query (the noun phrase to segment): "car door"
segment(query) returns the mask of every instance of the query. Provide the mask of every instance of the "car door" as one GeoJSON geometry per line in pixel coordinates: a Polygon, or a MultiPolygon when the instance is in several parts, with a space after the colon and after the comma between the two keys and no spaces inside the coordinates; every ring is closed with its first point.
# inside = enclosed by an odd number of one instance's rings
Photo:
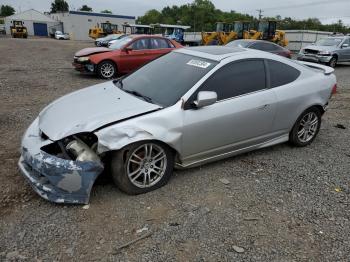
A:
{"type": "Polygon", "coordinates": [[[349,61],[350,59],[350,38],[347,39],[342,43],[339,51],[338,51],[340,55],[339,57],[339,61],[349,61]]]}
{"type": "Polygon", "coordinates": [[[125,72],[131,72],[135,70],[141,66],[149,61],[149,39],[147,38],[138,38],[138,39],[130,43],[126,48],[121,54],[120,57],[123,64],[122,66],[125,72]]]}
{"type": "Polygon", "coordinates": [[[251,146],[263,142],[272,138],[271,129],[276,111],[276,98],[273,90],[267,88],[267,82],[264,61],[253,59],[251,60],[243,60],[225,65],[218,70],[206,81],[199,88],[186,103],[183,119],[183,152],[184,160],[188,161],[205,158],[251,146]],[[215,91],[218,95],[218,101],[213,105],[199,109],[188,107],[189,104],[195,100],[199,91],[215,91]]]}
{"type": "Polygon", "coordinates": [[[152,59],[154,59],[158,57],[171,51],[174,47],[170,42],[169,40],[161,38],[150,38],[150,54],[152,57],[152,59]]]}

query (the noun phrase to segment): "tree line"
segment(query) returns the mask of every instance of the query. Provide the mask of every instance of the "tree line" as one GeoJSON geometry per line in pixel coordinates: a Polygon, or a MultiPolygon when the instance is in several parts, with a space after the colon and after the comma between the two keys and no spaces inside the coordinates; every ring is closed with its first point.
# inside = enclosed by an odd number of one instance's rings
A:
{"type": "MultiPolygon", "coordinates": [[[[174,24],[191,25],[191,31],[215,31],[215,22],[223,22],[232,23],[235,21],[250,21],[255,24],[259,20],[250,15],[237,12],[232,10],[228,12],[226,12],[216,8],[214,4],[209,0],[195,0],[192,3],[179,6],[166,6],[160,11],[153,9],[147,11],[144,15],[137,18],[137,23],[144,24],[162,23],[169,24],[174,24]]],[[[268,20],[276,20],[278,23],[278,29],[285,30],[289,30],[293,29],[298,30],[312,30],[336,32],[346,33],[350,33],[350,27],[343,24],[342,20],[338,20],[338,23],[324,24],[317,18],[310,18],[302,20],[296,20],[290,17],[283,18],[279,15],[275,17],[264,17],[268,20]]],[[[69,4],[64,0],[54,0],[51,4],[51,13],[60,12],[65,12],[69,11],[69,4]]],[[[8,5],[1,5],[0,10],[0,16],[8,16],[14,14],[15,12],[14,8],[8,5]]],[[[86,5],[84,5],[77,10],[91,12],[94,10],[86,5]]],[[[106,9],[101,11],[101,13],[112,13],[111,11],[106,9]]]]}
{"type": "MultiPolygon", "coordinates": [[[[137,23],[146,24],[157,23],[176,24],[191,25],[191,31],[215,31],[215,22],[223,22],[232,23],[235,21],[251,21],[256,24],[259,20],[248,14],[243,14],[232,10],[228,12],[226,12],[216,8],[214,4],[209,0],[196,0],[190,4],[187,4],[179,6],[166,6],[160,11],[153,9],[146,12],[145,15],[138,17],[137,23]]],[[[349,33],[350,29],[347,25],[346,27],[340,19],[337,23],[327,24],[323,24],[318,18],[311,18],[303,20],[296,20],[289,17],[283,18],[279,15],[275,17],[266,17],[263,19],[272,20],[276,20],[278,25],[278,29],[284,30],[293,29],[298,30],[298,29],[326,31],[334,32],[349,33]]]]}

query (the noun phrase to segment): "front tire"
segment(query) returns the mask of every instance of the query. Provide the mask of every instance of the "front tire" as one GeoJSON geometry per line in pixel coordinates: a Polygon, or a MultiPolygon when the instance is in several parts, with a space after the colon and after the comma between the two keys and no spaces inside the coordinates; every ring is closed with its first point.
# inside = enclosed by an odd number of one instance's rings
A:
{"type": "Polygon", "coordinates": [[[145,141],[139,142],[127,146],[121,150],[114,152],[111,158],[111,172],[113,180],[120,190],[128,194],[133,195],[150,192],[163,186],[168,182],[173,172],[174,160],[174,154],[170,148],[158,142],[152,141],[145,141]]]}
{"type": "Polygon", "coordinates": [[[97,68],[97,72],[99,76],[100,77],[104,79],[109,79],[113,77],[116,74],[117,70],[117,69],[115,65],[112,61],[104,61],[99,64],[98,64],[97,68]]]}
{"type": "Polygon", "coordinates": [[[321,123],[321,113],[315,106],[303,112],[296,122],[290,134],[289,141],[294,145],[298,147],[303,147],[311,144],[316,137],[320,129],[321,123]]]}
{"type": "Polygon", "coordinates": [[[337,57],[333,56],[329,62],[328,61],[327,65],[333,68],[335,68],[337,64],[337,57]]]}

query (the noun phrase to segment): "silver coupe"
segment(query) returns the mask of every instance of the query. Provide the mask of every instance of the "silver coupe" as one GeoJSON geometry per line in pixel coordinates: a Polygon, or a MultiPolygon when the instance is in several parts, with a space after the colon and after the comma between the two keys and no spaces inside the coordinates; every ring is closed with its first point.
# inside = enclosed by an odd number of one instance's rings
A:
{"type": "Polygon", "coordinates": [[[59,203],[88,203],[91,189],[97,177],[105,170],[109,172],[120,189],[129,194],[140,194],[159,188],[167,183],[173,172],[173,167],[184,168],[193,167],[253,150],[287,142],[299,147],[309,145],[319,133],[321,117],[325,112],[331,96],[336,90],[336,78],[333,73],[334,69],[323,65],[295,61],[265,52],[248,49],[210,46],[178,49],[151,62],[127,76],[83,89],[64,96],[44,108],[25,133],[21,148],[22,153],[19,163],[20,170],[37,193],[45,199],[59,203]]]}

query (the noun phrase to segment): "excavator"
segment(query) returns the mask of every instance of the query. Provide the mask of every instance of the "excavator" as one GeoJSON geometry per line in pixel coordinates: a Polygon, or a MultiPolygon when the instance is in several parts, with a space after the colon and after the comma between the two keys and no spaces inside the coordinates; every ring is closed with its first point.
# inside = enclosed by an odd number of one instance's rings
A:
{"type": "Polygon", "coordinates": [[[114,24],[112,24],[108,21],[104,22],[106,23],[101,23],[99,27],[99,24],[97,23],[98,24],[94,27],[89,29],[89,37],[93,39],[95,39],[103,37],[110,34],[120,34],[123,32],[118,31],[118,25],[114,24]]]}
{"type": "Polygon", "coordinates": [[[22,21],[15,20],[13,21],[12,22],[12,26],[10,26],[10,31],[13,38],[26,38],[28,37],[28,33],[27,29],[24,25],[24,22],[22,21]]]}
{"type": "Polygon", "coordinates": [[[258,28],[258,30],[250,30],[245,39],[263,40],[270,41],[282,46],[287,46],[289,42],[286,38],[286,35],[284,31],[276,29],[277,25],[277,21],[259,21],[258,28]]]}

